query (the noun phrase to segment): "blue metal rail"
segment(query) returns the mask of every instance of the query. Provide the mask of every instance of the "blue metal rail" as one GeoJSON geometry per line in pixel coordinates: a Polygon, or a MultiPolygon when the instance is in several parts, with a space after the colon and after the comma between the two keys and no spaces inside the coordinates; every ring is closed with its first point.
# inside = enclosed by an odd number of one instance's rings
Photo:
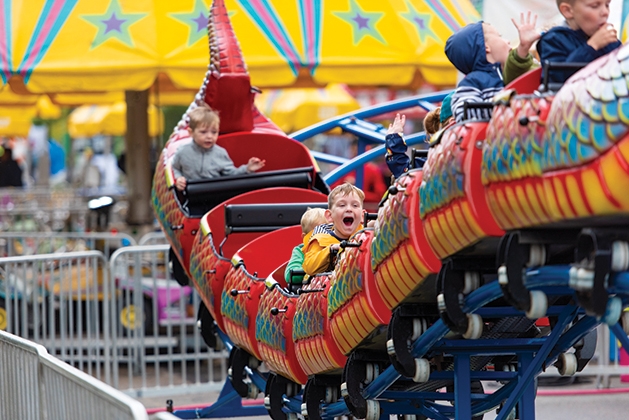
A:
{"type": "MultiPolygon", "coordinates": [[[[323,177],[330,185],[357,169],[356,184],[361,189],[363,185],[362,171],[358,170],[365,164],[385,154],[384,146],[387,127],[367,121],[391,112],[400,112],[415,107],[419,107],[425,110],[429,111],[435,108],[435,103],[439,103],[451,91],[443,91],[435,93],[413,96],[380,104],[336,117],[327,120],[302,130],[293,133],[289,136],[295,140],[302,142],[319,134],[323,134],[338,127],[344,132],[355,135],[358,140],[358,156],[351,159],[344,158],[320,152],[311,152],[315,159],[320,162],[340,165],[323,177]],[[374,146],[371,150],[365,151],[367,145],[374,146]]],[[[422,131],[405,137],[406,143],[410,146],[424,143],[426,134],[422,131]]]]}
{"type": "MultiPolygon", "coordinates": [[[[556,322],[549,334],[541,337],[467,340],[445,338],[449,330],[441,320],[437,321],[414,342],[411,348],[412,355],[417,358],[444,355],[452,356],[454,363],[453,371],[431,372],[429,381],[454,381],[453,392],[434,392],[392,389],[393,385],[403,380],[413,384],[399,374],[392,365],[387,368],[365,388],[362,394],[365,399],[378,401],[381,419],[396,414],[421,414],[436,419],[468,419],[501,406],[498,420],[504,420],[518,406],[520,420],[535,420],[535,379],[541,371],[555,362],[561,353],[567,351],[586,335],[605,320],[606,316],[599,319],[587,315],[574,303],[549,307],[547,314],[556,317],[556,322]],[[470,357],[481,355],[514,355],[517,360],[517,370],[513,372],[489,371],[471,371],[470,357]],[[504,382],[503,386],[491,394],[475,394],[471,392],[470,382],[479,380],[504,382]],[[436,401],[453,401],[453,405],[440,403],[436,401]]],[[[239,397],[227,381],[218,401],[205,409],[175,411],[178,418],[209,418],[260,415],[267,412],[262,405],[244,407],[239,397]]],[[[498,281],[492,281],[469,294],[464,301],[463,311],[490,317],[518,316],[523,317],[523,313],[510,307],[486,306],[504,296],[498,281]]],[[[529,289],[542,291],[549,295],[566,296],[575,292],[568,287],[570,265],[539,267],[527,272],[526,284],[529,289]]],[[[610,289],[626,303],[629,299],[629,273],[617,273],[612,276],[610,289]]],[[[321,418],[326,420],[351,414],[344,400],[321,405],[321,418]]],[[[284,397],[284,413],[301,413],[302,395],[289,398],[284,397]]],[[[248,377],[260,389],[266,389],[266,375],[247,368],[248,377]]],[[[613,324],[611,329],[625,348],[629,348],[629,339],[619,324],[613,324]]],[[[233,347],[228,337],[221,333],[221,338],[226,342],[228,349],[233,347]]]]}

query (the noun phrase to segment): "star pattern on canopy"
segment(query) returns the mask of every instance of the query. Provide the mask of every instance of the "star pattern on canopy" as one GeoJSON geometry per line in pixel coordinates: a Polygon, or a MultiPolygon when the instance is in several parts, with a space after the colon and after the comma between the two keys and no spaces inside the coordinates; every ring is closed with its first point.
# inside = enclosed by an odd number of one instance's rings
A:
{"type": "Polygon", "coordinates": [[[406,3],[408,7],[409,11],[401,14],[402,17],[413,25],[413,26],[417,31],[420,41],[420,43],[424,43],[429,37],[439,41],[437,36],[430,27],[432,15],[427,13],[419,13],[417,9],[413,5],[410,1],[407,0],[406,3]]]}
{"type": "Polygon", "coordinates": [[[129,31],[130,26],[148,15],[147,13],[130,13],[126,14],[123,12],[118,0],[112,0],[104,14],[100,15],[82,15],[81,18],[96,27],[98,31],[92,43],[92,49],[96,48],[105,42],[110,39],[117,39],[127,46],[131,47],[135,46],[129,31]]]}
{"type": "Polygon", "coordinates": [[[333,12],[333,14],[348,23],[352,26],[353,40],[354,45],[357,45],[364,37],[369,36],[386,45],[386,42],[380,33],[375,27],[378,21],[386,14],[382,12],[368,12],[362,9],[356,0],[350,0],[350,10],[342,12],[333,12]]]}
{"type": "Polygon", "coordinates": [[[202,0],[195,0],[194,9],[188,13],[175,13],[169,14],[169,16],[183,23],[189,27],[189,34],[187,42],[187,46],[190,47],[202,39],[206,39],[207,35],[208,16],[207,12],[210,7],[202,0]]]}

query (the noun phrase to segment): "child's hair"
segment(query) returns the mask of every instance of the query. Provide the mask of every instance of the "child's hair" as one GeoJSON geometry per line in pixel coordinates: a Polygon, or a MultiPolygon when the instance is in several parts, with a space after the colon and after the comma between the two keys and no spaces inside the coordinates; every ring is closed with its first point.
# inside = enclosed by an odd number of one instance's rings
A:
{"type": "Polygon", "coordinates": [[[363,191],[355,186],[347,182],[342,183],[344,184],[339,185],[333,189],[330,193],[328,197],[328,208],[332,209],[333,205],[336,201],[337,197],[342,196],[347,196],[354,193],[360,198],[361,204],[364,200],[365,196],[363,191]]]}
{"type": "Polygon", "coordinates": [[[556,0],[557,8],[558,6],[558,9],[561,4],[562,3],[566,3],[572,6],[575,4],[573,3],[577,0],[556,0]]]}
{"type": "Polygon", "coordinates": [[[440,127],[440,121],[441,107],[437,107],[426,114],[426,115],[423,121],[425,131],[427,135],[431,135],[439,131],[440,127]]]}
{"type": "Polygon", "coordinates": [[[189,126],[191,130],[195,130],[198,126],[203,125],[210,126],[214,124],[220,124],[220,119],[216,111],[208,107],[200,106],[188,112],[189,120],[189,126]]]}
{"type": "Polygon", "coordinates": [[[303,214],[301,219],[301,223],[302,233],[305,234],[313,230],[317,225],[321,224],[326,223],[325,214],[325,209],[321,208],[308,208],[303,214]]]}

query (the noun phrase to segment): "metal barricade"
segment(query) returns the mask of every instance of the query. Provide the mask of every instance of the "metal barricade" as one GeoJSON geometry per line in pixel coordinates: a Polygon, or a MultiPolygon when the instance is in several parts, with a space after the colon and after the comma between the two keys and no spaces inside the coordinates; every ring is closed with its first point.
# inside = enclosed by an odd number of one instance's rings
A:
{"type": "Polygon", "coordinates": [[[4,332],[0,330],[0,407],[0,419],[62,419],[66,420],[83,419],[87,416],[91,419],[148,420],[147,411],[142,404],[117,390],[70,366],[51,356],[43,346],[4,332]]]}
{"type": "Polygon", "coordinates": [[[43,232],[0,232],[0,256],[5,257],[63,252],[77,252],[91,250],[99,250],[105,255],[111,255],[115,249],[125,246],[136,245],[135,239],[126,233],[96,232],[85,233],[73,232],[41,233],[43,232]]]}
{"type": "Polygon", "coordinates": [[[101,252],[94,251],[18,256],[0,258],[0,328],[43,345],[53,355],[83,371],[133,396],[175,395],[179,393],[214,391],[220,389],[226,376],[227,353],[209,350],[196,327],[196,314],[200,299],[192,288],[180,286],[176,281],[170,279],[167,267],[168,245],[122,247],[115,251],[109,263],[101,252]]]}
{"type": "Polygon", "coordinates": [[[188,286],[182,287],[171,277],[168,268],[168,245],[147,245],[121,248],[112,255],[110,262],[111,283],[116,285],[118,318],[112,340],[116,348],[113,366],[114,372],[112,386],[136,396],[172,395],[193,392],[217,391],[221,388],[226,377],[226,367],[227,353],[211,351],[204,342],[196,325],[197,314],[200,298],[194,289],[188,286]]]}
{"type": "Polygon", "coordinates": [[[142,236],[138,242],[138,245],[151,245],[168,244],[168,240],[166,238],[165,234],[161,231],[157,232],[151,232],[146,234],[142,236]]]}
{"type": "Polygon", "coordinates": [[[110,376],[112,347],[110,343],[112,318],[111,304],[114,291],[109,282],[108,265],[102,253],[97,251],[88,251],[0,258],[0,315],[0,329],[34,341],[45,346],[50,353],[101,380],[110,376]]]}
{"type": "Polygon", "coordinates": [[[72,206],[52,206],[48,205],[34,207],[28,206],[17,206],[10,209],[0,209],[0,231],[33,231],[41,232],[50,231],[54,232],[68,230],[68,231],[83,232],[87,229],[87,223],[89,211],[86,205],[72,206]]]}

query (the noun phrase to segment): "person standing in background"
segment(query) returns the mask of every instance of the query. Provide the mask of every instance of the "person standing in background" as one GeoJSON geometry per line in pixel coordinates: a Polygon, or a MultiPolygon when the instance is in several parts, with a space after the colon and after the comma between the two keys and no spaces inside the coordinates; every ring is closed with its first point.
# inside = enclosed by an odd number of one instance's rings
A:
{"type": "Polygon", "coordinates": [[[4,147],[0,146],[0,187],[23,187],[22,174],[22,170],[18,163],[12,158],[12,149],[8,147],[4,147]]]}

